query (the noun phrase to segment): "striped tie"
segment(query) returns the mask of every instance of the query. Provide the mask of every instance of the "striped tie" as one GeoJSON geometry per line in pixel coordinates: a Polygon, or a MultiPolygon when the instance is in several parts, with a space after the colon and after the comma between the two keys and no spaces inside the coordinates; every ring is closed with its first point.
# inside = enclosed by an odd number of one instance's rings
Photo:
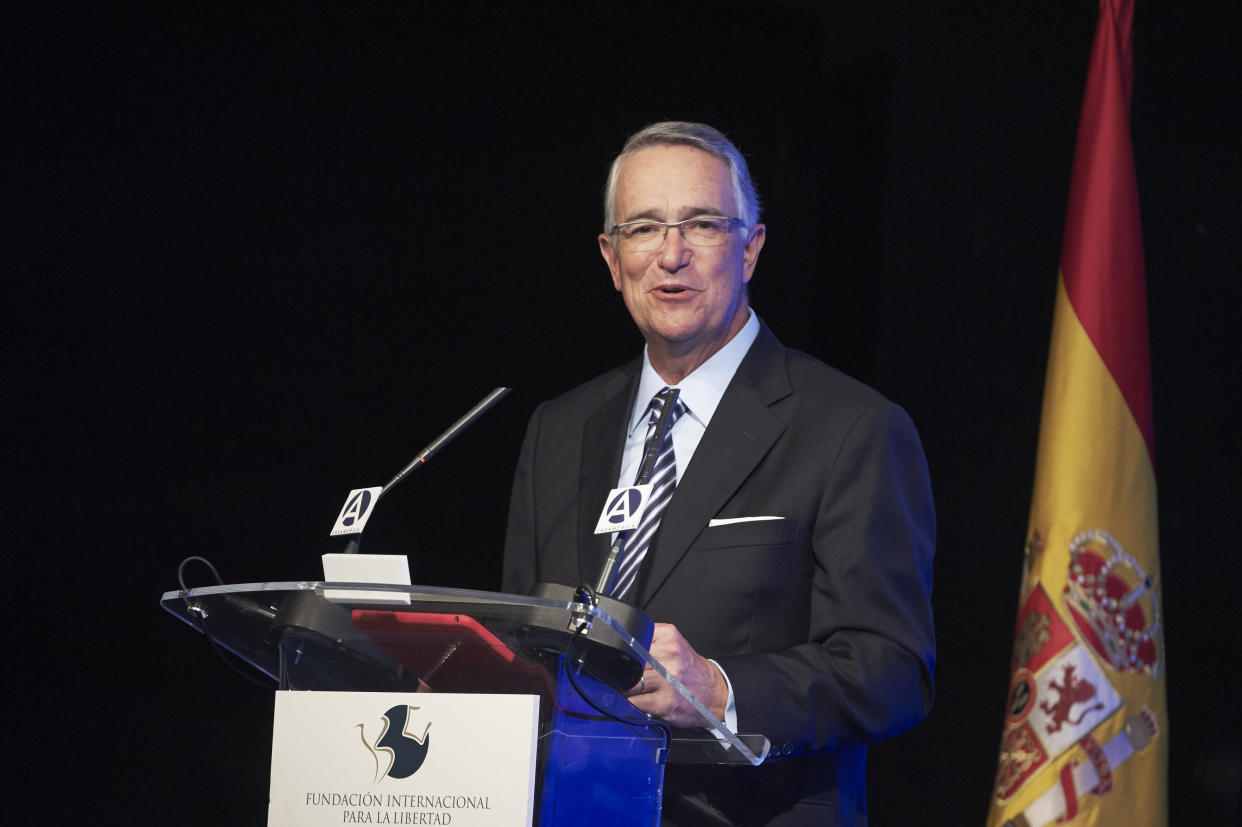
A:
{"type": "MultiPolygon", "coordinates": [[[[687,407],[678,399],[670,413],[665,438],[658,451],[649,481],[653,487],[648,504],[637,527],[626,533],[623,543],[623,550],[612,596],[621,599],[632,585],[658,527],[661,516],[672,496],[676,483],[676,463],[672,435],[672,428],[678,418],[687,412],[687,407]]],[[[664,388],[651,400],[648,433],[648,440],[652,436],[663,407],[668,388],[664,388]]]]}

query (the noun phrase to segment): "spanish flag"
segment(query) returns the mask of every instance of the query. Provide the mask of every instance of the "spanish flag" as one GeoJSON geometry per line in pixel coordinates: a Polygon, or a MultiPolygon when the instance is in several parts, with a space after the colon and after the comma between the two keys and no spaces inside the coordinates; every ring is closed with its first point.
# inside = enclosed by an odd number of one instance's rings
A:
{"type": "Polygon", "coordinates": [[[1129,124],[1133,64],[1131,46],[1133,0],[1101,0],[1079,126],[1057,291],[1005,721],[988,825],[1166,825],[1167,721],[1147,320],[1139,206],[1129,124]]]}

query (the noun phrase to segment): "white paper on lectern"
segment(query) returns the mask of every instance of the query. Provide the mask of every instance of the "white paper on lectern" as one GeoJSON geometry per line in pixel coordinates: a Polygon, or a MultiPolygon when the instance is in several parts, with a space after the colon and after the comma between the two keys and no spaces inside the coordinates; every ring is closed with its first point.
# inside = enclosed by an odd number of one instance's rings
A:
{"type": "MultiPolygon", "coordinates": [[[[411,585],[408,557],[404,555],[349,554],[334,553],[322,555],[325,577],[325,581],[347,583],[370,583],[390,585],[411,585]]],[[[410,595],[406,593],[349,589],[324,589],[325,599],[336,602],[382,605],[410,605],[410,595]]]]}
{"type": "Polygon", "coordinates": [[[268,827],[335,825],[351,823],[394,824],[450,824],[456,827],[508,827],[532,824],[533,815],[539,697],[531,695],[280,691],[276,693],[268,827]],[[404,732],[425,744],[425,759],[415,772],[404,780],[383,774],[391,760],[384,748],[375,749],[386,726],[384,714],[394,707],[409,709],[404,732]]]}

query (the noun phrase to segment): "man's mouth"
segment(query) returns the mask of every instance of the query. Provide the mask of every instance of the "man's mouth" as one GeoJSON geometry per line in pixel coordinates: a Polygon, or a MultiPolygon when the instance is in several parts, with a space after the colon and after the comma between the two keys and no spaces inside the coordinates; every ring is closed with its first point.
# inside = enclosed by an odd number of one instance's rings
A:
{"type": "Polygon", "coordinates": [[[690,288],[677,284],[671,284],[667,285],[662,285],[655,288],[655,292],[661,293],[667,295],[673,295],[688,292],[690,288]]]}

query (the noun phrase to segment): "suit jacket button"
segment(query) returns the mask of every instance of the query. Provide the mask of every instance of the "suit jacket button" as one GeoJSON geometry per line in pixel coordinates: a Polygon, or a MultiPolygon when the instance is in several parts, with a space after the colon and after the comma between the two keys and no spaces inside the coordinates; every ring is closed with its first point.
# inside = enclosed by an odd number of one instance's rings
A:
{"type": "Polygon", "coordinates": [[[783,754],[787,756],[792,755],[794,749],[792,743],[785,743],[782,748],[783,754]]]}

